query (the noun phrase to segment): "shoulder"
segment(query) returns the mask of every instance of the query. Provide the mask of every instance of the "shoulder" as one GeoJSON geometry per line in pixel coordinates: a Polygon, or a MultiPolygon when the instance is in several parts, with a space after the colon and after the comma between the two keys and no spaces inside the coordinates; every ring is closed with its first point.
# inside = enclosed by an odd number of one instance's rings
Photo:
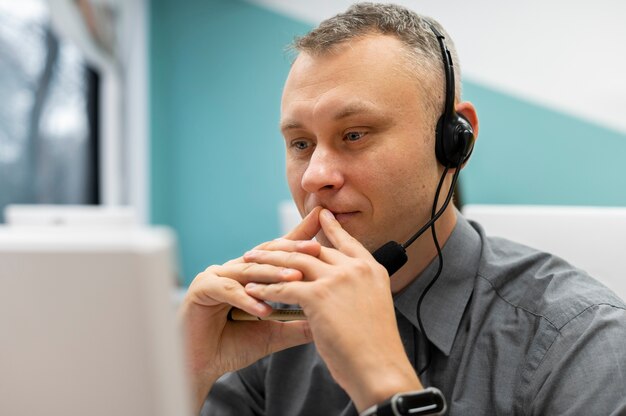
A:
{"type": "Polygon", "coordinates": [[[488,286],[488,290],[492,290],[496,296],[513,307],[546,320],[558,331],[573,320],[615,309],[620,313],[626,311],[626,305],[616,294],[587,273],[557,256],[506,239],[486,236],[477,225],[482,241],[482,251],[478,274],[478,282],[488,286]]]}
{"type": "Polygon", "coordinates": [[[486,371],[494,399],[503,400],[502,408],[514,408],[522,414],[611,414],[611,410],[626,404],[623,392],[626,387],[626,350],[622,345],[626,335],[626,307],[619,297],[583,270],[552,254],[500,238],[487,237],[479,225],[472,223],[480,238],[480,252],[471,301],[465,316],[458,351],[471,351],[468,366],[478,373],[486,371]],[[512,398],[512,403],[505,401],[506,396],[512,398]],[[604,397],[601,403],[593,398],[604,397]]]}

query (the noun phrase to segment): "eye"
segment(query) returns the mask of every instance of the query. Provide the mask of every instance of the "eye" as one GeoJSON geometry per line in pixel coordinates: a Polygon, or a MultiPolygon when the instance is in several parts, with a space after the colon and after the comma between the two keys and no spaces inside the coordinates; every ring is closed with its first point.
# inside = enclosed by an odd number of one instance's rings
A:
{"type": "Polygon", "coordinates": [[[344,139],[350,142],[354,142],[359,140],[363,138],[367,133],[362,131],[349,131],[344,135],[344,139]]]}
{"type": "Polygon", "coordinates": [[[302,139],[295,139],[290,142],[290,147],[296,150],[297,151],[304,151],[308,149],[311,145],[310,141],[302,139]]]}

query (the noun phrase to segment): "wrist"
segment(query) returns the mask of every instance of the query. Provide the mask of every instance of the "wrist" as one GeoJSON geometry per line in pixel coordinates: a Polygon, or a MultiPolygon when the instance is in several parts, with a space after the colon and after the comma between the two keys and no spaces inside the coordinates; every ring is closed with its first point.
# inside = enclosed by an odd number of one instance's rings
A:
{"type": "Polygon", "coordinates": [[[390,366],[380,365],[368,372],[367,376],[363,378],[357,389],[350,395],[359,411],[361,411],[374,405],[382,402],[399,392],[423,390],[423,387],[413,368],[407,360],[407,367],[390,366]]]}

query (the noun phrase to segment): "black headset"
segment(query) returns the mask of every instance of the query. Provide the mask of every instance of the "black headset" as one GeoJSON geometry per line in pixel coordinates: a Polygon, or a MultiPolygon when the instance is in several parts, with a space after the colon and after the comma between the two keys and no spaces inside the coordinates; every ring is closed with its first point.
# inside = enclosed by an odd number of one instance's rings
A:
{"type": "Polygon", "coordinates": [[[474,133],[471,124],[461,115],[454,110],[455,84],[453,61],[450,53],[445,44],[445,37],[432,25],[429,26],[435,35],[439,43],[443,60],[445,77],[445,101],[444,110],[437,123],[436,128],[436,156],[438,160],[443,166],[451,168],[456,168],[463,165],[469,158],[472,152],[474,145],[474,133]]]}

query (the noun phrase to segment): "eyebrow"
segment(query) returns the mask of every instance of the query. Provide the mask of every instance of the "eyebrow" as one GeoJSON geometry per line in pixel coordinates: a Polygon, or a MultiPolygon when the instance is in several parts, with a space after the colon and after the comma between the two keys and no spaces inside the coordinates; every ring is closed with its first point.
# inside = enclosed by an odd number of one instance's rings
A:
{"type": "Polygon", "coordinates": [[[360,103],[353,103],[349,104],[342,108],[334,114],[333,119],[336,121],[349,117],[353,115],[360,114],[377,113],[376,109],[372,106],[364,104],[359,102],[360,103]]]}
{"type": "MultiPolygon", "coordinates": [[[[360,101],[356,103],[350,103],[338,109],[334,115],[333,113],[332,120],[337,121],[354,115],[361,114],[369,114],[378,113],[375,108],[375,107],[361,103],[360,101]]],[[[280,123],[280,130],[283,132],[291,130],[303,128],[303,126],[300,122],[293,120],[288,119],[280,123]]]]}

